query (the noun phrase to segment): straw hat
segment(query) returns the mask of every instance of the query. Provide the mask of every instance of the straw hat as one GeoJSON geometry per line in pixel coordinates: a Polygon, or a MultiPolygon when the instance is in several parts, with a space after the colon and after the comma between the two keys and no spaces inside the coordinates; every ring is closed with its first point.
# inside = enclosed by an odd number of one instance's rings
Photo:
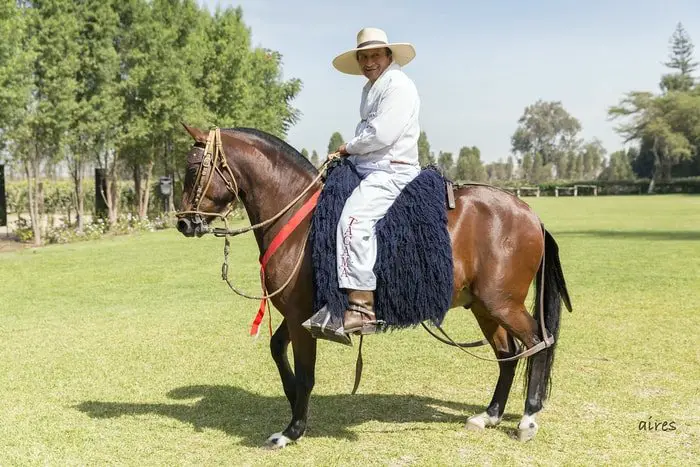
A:
{"type": "Polygon", "coordinates": [[[406,65],[415,57],[416,53],[413,45],[409,43],[389,43],[386,33],[382,30],[377,28],[363,28],[357,35],[357,45],[356,47],[337,56],[332,62],[334,67],[341,72],[354,75],[361,75],[362,71],[356,57],[357,51],[387,47],[392,50],[393,61],[402,66],[406,65]]]}

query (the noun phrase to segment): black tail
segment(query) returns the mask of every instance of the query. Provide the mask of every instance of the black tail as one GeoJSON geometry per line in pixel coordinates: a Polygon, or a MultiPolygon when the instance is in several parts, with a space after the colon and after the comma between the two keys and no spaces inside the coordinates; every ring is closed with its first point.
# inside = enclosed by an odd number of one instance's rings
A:
{"type": "MultiPolygon", "coordinates": [[[[534,317],[540,330],[540,314],[544,312],[544,321],[547,331],[554,337],[555,342],[551,347],[540,352],[543,356],[537,354],[529,358],[527,364],[528,386],[535,384],[539,389],[538,399],[543,402],[549,395],[551,388],[551,378],[556,346],[558,340],[561,315],[561,302],[563,301],[568,310],[572,312],[572,307],[559,257],[558,245],[551,234],[543,228],[545,238],[544,253],[544,260],[541,264],[536,276],[535,289],[535,307],[534,317]],[[544,311],[540,306],[540,293],[544,294],[543,299],[544,311]],[[542,281],[542,270],[544,266],[544,285],[542,281]],[[545,359],[544,363],[540,359],[545,359]]],[[[544,336],[539,336],[544,341],[544,336]]]]}

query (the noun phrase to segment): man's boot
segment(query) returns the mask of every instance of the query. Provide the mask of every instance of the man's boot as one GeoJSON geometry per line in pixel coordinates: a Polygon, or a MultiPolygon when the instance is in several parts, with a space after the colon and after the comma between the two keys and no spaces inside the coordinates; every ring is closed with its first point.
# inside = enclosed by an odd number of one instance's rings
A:
{"type": "Polygon", "coordinates": [[[344,314],[344,331],[348,334],[372,334],[377,332],[384,322],[377,321],[373,306],[374,304],[374,291],[364,291],[348,289],[348,297],[349,305],[344,314]]]}

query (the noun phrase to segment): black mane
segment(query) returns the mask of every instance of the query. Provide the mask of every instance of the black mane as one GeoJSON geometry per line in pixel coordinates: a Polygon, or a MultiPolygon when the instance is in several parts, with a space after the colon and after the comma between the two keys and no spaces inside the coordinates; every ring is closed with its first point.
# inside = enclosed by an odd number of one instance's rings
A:
{"type": "Polygon", "coordinates": [[[301,169],[313,174],[318,174],[318,171],[311,162],[293,147],[283,140],[273,135],[254,128],[242,127],[235,127],[233,128],[226,128],[221,130],[241,132],[255,137],[264,141],[277,150],[289,156],[290,160],[301,169]]]}

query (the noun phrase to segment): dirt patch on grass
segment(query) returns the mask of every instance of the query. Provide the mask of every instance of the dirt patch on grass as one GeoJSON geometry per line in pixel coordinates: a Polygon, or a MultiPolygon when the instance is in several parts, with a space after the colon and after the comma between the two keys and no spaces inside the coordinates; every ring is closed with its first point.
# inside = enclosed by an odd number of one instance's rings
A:
{"type": "Polygon", "coordinates": [[[28,247],[32,245],[26,243],[22,243],[18,241],[12,236],[10,236],[0,233],[0,253],[17,251],[28,247]]]}

